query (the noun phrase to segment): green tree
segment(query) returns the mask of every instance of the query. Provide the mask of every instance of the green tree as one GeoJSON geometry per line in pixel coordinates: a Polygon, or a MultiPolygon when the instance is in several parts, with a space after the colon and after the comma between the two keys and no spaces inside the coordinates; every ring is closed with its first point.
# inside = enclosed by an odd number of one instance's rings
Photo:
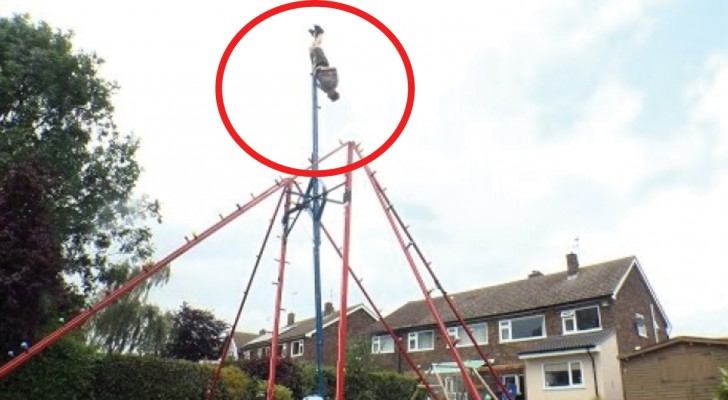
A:
{"type": "Polygon", "coordinates": [[[52,326],[56,318],[74,311],[74,305],[81,303],[69,291],[62,277],[63,261],[59,240],[50,220],[44,194],[53,183],[33,161],[0,166],[0,344],[3,356],[9,351],[17,353],[23,350],[20,346],[21,342],[33,342],[41,336],[44,329],[52,326]]]}
{"type": "Polygon", "coordinates": [[[85,294],[90,294],[99,286],[106,286],[106,271],[125,262],[139,263],[152,255],[151,232],[146,220],[160,218],[158,202],[149,200],[146,196],[134,197],[134,191],[141,169],[135,158],[139,143],[133,136],[120,134],[114,124],[111,98],[118,86],[98,76],[98,68],[104,61],[94,53],[72,52],[72,32],[53,31],[44,21],[33,25],[28,15],[0,18],[0,166],[32,156],[52,175],[54,183],[45,194],[49,208],[48,215],[62,245],[65,272],[80,277],[85,294]]]}
{"type": "Polygon", "coordinates": [[[224,338],[224,334],[228,326],[225,322],[217,319],[210,311],[192,308],[185,301],[174,317],[170,337],[165,353],[167,357],[196,361],[206,359],[211,360],[219,357],[224,338]]]}
{"type": "Polygon", "coordinates": [[[715,400],[728,400],[728,369],[721,368],[720,371],[722,375],[722,380],[715,394],[715,400]]]}

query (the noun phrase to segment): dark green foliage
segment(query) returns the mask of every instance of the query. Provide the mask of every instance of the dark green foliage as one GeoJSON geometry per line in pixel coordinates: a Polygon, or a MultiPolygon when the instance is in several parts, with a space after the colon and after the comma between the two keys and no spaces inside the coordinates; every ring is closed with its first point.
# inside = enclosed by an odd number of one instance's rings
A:
{"type": "Polygon", "coordinates": [[[185,301],[173,319],[170,340],[164,353],[168,357],[193,361],[218,359],[224,339],[224,333],[228,325],[223,321],[219,320],[209,311],[192,308],[185,301]]]}
{"type": "Polygon", "coordinates": [[[20,352],[21,341],[34,343],[52,326],[59,316],[73,313],[80,300],[74,297],[63,282],[62,273],[64,262],[57,234],[51,223],[47,205],[44,201],[46,189],[54,183],[33,160],[0,166],[0,360],[4,360],[8,351],[20,352]]]}
{"type": "Polygon", "coordinates": [[[417,380],[397,373],[384,371],[369,373],[369,391],[372,399],[383,400],[409,399],[415,391],[417,387],[417,380]]]}
{"type": "Polygon", "coordinates": [[[111,97],[118,86],[98,76],[98,68],[104,61],[94,54],[72,51],[71,33],[54,32],[45,22],[33,24],[28,16],[16,16],[12,18],[0,18],[0,166],[34,157],[48,172],[55,182],[45,194],[49,208],[49,217],[62,246],[65,262],[64,271],[81,277],[85,293],[92,293],[96,285],[106,286],[105,274],[109,267],[123,261],[139,262],[151,256],[151,230],[144,223],[147,218],[159,219],[158,203],[144,198],[133,198],[132,194],[141,170],[135,158],[139,143],[134,137],[121,135],[113,122],[111,97]]]}
{"type": "Polygon", "coordinates": [[[726,369],[720,369],[721,375],[722,375],[722,379],[719,386],[716,390],[715,397],[716,400],[728,400],[728,368],[726,369]]]}
{"type": "MultiPolygon", "coordinates": [[[[304,392],[303,381],[303,372],[301,366],[295,363],[289,358],[283,358],[278,360],[276,367],[276,383],[290,389],[294,398],[299,399],[309,393],[304,392]]],[[[255,359],[251,360],[242,360],[240,363],[240,369],[250,376],[260,380],[267,380],[269,373],[269,364],[267,359],[255,359]]]]}
{"type": "Polygon", "coordinates": [[[99,356],[80,339],[76,337],[70,336],[61,340],[32,359],[0,382],[0,399],[5,400],[49,399],[60,400],[91,399],[99,356]]]}
{"type": "MultiPolygon", "coordinates": [[[[212,376],[213,368],[208,365],[203,365],[186,361],[165,359],[147,356],[111,355],[104,359],[97,372],[96,380],[94,384],[94,394],[96,400],[164,399],[202,399],[212,376]]],[[[228,399],[223,380],[220,380],[214,399],[228,399]]]]}

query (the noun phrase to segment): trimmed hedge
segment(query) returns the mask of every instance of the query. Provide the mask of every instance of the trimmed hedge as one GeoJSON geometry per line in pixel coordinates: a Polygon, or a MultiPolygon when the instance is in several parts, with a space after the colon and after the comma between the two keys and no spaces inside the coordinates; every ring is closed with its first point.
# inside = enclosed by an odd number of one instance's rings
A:
{"type": "Polygon", "coordinates": [[[64,338],[29,361],[4,379],[0,381],[0,400],[54,399],[63,400],[92,399],[92,395],[97,364],[100,357],[96,352],[75,338],[64,338]]]}
{"type": "MultiPolygon", "coordinates": [[[[160,399],[203,399],[213,372],[211,366],[180,360],[174,360],[143,356],[128,356],[112,355],[103,359],[98,368],[94,385],[94,400],[160,399]]],[[[230,398],[223,387],[225,383],[219,380],[215,395],[215,400],[226,400],[230,398]]]]}
{"type": "MultiPolygon", "coordinates": [[[[170,400],[203,399],[214,370],[214,366],[184,361],[145,356],[134,356],[122,355],[102,356],[77,339],[63,339],[34,358],[0,382],[0,400],[42,400],[46,399],[61,400],[134,400],[143,399],[170,400]]],[[[252,379],[235,366],[223,367],[214,398],[218,400],[251,400],[265,398],[265,383],[252,379]]],[[[275,400],[292,400],[291,391],[283,386],[276,386],[275,400]]]]}

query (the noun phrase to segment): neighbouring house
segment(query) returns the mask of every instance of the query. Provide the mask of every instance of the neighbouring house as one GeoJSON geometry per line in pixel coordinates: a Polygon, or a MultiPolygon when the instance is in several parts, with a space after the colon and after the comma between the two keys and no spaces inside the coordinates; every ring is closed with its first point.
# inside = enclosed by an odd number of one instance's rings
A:
{"type": "MultiPolygon", "coordinates": [[[[316,330],[315,317],[297,321],[294,313],[288,313],[285,326],[281,327],[279,335],[279,353],[281,357],[289,357],[294,360],[316,361],[316,330]]],[[[335,310],[332,303],[328,302],[324,305],[323,316],[323,360],[325,365],[336,365],[338,346],[339,312],[335,310]]],[[[362,304],[347,308],[347,343],[369,339],[373,323],[377,320],[374,314],[362,304]]],[[[266,358],[270,357],[271,341],[271,332],[261,330],[259,335],[245,344],[240,350],[243,359],[248,360],[253,359],[266,358]]]]}
{"type": "Polygon", "coordinates": [[[728,368],[728,338],[718,339],[681,336],[620,356],[622,363],[622,378],[624,385],[624,400],[682,399],[680,400],[711,400],[722,379],[720,368],[728,368]]]}
{"type": "MultiPolygon", "coordinates": [[[[546,275],[534,270],[526,279],[450,295],[503,382],[516,389],[518,399],[591,399],[599,395],[602,399],[623,400],[622,377],[618,355],[668,340],[670,324],[636,257],[627,257],[582,267],[576,254],[571,253],[566,256],[566,268],[561,272],[546,275]]],[[[408,302],[385,318],[403,342],[414,362],[424,370],[438,371],[434,383],[452,399],[468,399],[461,377],[426,305],[425,300],[408,302]]],[[[462,358],[479,373],[494,391],[497,387],[480,359],[476,350],[441,296],[433,299],[448,329],[448,334],[458,341],[456,345],[462,358]]],[[[383,367],[405,372],[407,365],[395,348],[393,341],[380,325],[372,335],[373,360],[383,367]]],[[[487,392],[481,383],[483,398],[487,392]]]]}
{"type": "Polygon", "coordinates": [[[234,332],[233,339],[230,343],[228,350],[227,357],[228,360],[236,360],[241,358],[242,354],[241,350],[245,344],[256,338],[258,334],[246,332],[234,332]]]}

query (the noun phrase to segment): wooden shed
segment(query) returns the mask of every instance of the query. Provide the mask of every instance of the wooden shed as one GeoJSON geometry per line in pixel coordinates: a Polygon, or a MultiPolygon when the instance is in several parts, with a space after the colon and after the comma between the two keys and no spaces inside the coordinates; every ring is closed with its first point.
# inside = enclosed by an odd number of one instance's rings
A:
{"type": "Polygon", "coordinates": [[[672,339],[619,357],[622,363],[622,377],[625,400],[647,400],[664,399],[687,400],[711,400],[720,382],[721,374],[719,368],[728,368],[728,339],[715,339],[683,336],[672,339]]]}

